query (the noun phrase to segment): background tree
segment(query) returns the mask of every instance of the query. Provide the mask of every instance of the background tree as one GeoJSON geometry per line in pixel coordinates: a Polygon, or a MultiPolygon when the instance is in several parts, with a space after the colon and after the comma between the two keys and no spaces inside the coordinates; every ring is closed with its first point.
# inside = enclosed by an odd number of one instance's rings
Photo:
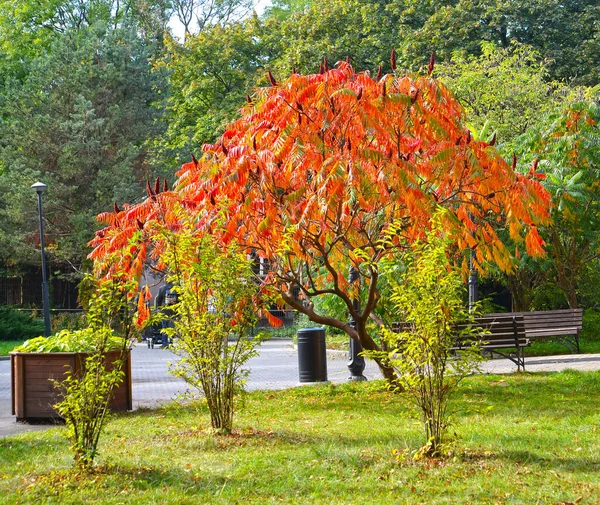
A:
{"type": "Polygon", "coordinates": [[[291,14],[303,11],[315,3],[313,0],[273,0],[269,6],[265,8],[266,17],[274,17],[282,20],[288,18],[291,14]]]}
{"type": "Polygon", "coordinates": [[[389,52],[398,43],[399,33],[396,18],[388,13],[384,3],[370,0],[325,0],[307,3],[305,9],[292,11],[289,16],[282,19],[277,15],[265,18],[262,33],[264,43],[270,50],[272,67],[282,75],[288,73],[294,68],[303,73],[317,72],[320,61],[326,56],[331,65],[347,58],[358,68],[368,69],[375,73],[381,64],[389,71],[389,52]]]}
{"type": "Polygon", "coordinates": [[[454,92],[456,97],[465,109],[468,120],[475,134],[487,127],[487,141],[496,133],[498,146],[506,157],[511,157],[517,148],[513,141],[528,131],[547,116],[560,110],[572,96],[583,91],[568,87],[563,83],[551,81],[547,65],[543,62],[539,53],[532,47],[513,42],[508,48],[499,47],[490,42],[482,42],[480,56],[467,56],[457,51],[449,62],[436,66],[436,75],[454,92]]]}
{"type": "Polygon", "coordinates": [[[155,133],[157,111],[150,108],[160,86],[150,68],[147,46],[138,38],[134,27],[112,29],[101,23],[88,28],[82,28],[57,39],[45,53],[31,61],[29,74],[22,80],[13,78],[6,85],[1,104],[3,113],[0,135],[0,164],[3,168],[0,178],[0,226],[1,258],[9,262],[35,260],[34,252],[29,246],[37,230],[36,209],[30,194],[31,181],[42,178],[49,188],[45,204],[46,229],[50,240],[49,248],[55,260],[69,262],[77,269],[86,255],[86,244],[94,227],[94,216],[115,201],[136,200],[143,189],[141,182],[152,174],[143,145],[148,136],[155,133]]]}
{"type": "Polygon", "coordinates": [[[172,39],[166,42],[167,55],[158,66],[168,72],[170,92],[166,100],[162,102],[163,113],[161,121],[165,129],[164,135],[153,137],[151,149],[155,165],[165,167],[163,175],[171,175],[167,167],[177,166],[192,153],[197,152],[203,143],[214,141],[224,130],[227,123],[234,119],[240,106],[246,99],[246,92],[253,86],[257,71],[262,67],[261,45],[256,39],[252,28],[253,21],[225,26],[217,25],[188,38],[183,47],[172,39]]]}
{"type": "Polygon", "coordinates": [[[240,20],[246,16],[252,8],[253,0],[171,0],[173,9],[177,18],[184,28],[184,36],[186,41],[192,35],[203,31],[211,26],[229,24],[240,20]]]}
{"type": "MultiPolygon", "coordinates": [[[[473,2],[469,0],[434,2],[440,7],[405,41],[404,54],[408,61],[420,61],[425,64],[425,56],[434,50],[440,59],[448,60],[456,50],[475,55],[480,54],[481,41],[488,41],[507,49],[513,41],[529,45],[539,51],[543,58],[548,60],[550,74],[553,79],[572,80],[582,84],[593,85],[598,83],[600,77],[596,63],[600,55],[600,47],[598,35],[600,14],[595,0],[546,1],[540,0],[485,2],[473,2]]],[[[400,11],[404,11],[405,1],[392,2],[400,11]]],[[[430,2],[424,2],[426,9],[430,2]]]]}
{"type": "Polygon", "coordinates": [[[598,260],[600,256],[600,162],[600,130],[598,124],[600,120],[600,109],[596,103],[584,102],[569,107],[563,113],[553,116],[549,126],[538,128],[529,134],[525,142],[524,162],[532,160],[546,176],[543,184],[553,197],[552,224],[544,228],[543,234],[548,245],[548,256],[551,261],[557,285],[563,293],[570,308],[578,307],[578,285],[587,265],[598,260]]]}

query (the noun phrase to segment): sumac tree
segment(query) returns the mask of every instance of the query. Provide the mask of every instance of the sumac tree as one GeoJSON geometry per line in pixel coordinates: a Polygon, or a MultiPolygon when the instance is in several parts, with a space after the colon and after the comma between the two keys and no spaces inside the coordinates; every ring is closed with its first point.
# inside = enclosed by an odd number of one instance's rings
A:
{"type": "MultiPolygon", "coordinates": [[[[498,237],[498,226],[506,227],[512,240],[525,243],[530,255],[543,254],[543,244],[536,227],[548,219],[549,197],[533,174],[517,174],[490,145],[473,139],[463,123],[463,110],[450,91],[438,81],[426,76],[388,75],[373,77],[368,73],[358,73],[345,61],[332,68],[324,60],[319,74],[305,75],[294,74],[280,83],[270,74],[271,87],[258,89],[241,111],[241,115],[214,144],[203,146],[203,156],[183,166],[173,191],[159,192],[148,186],[149,198],[140,204],[99,216],[108,226],[95,236],[92,255],[103,269],[102,258],[127,244],[127,236],[139,229],[150,236],[150,221],[161,219],[177,228],[176,215],[171,210],[175,200],[194,216],[198,232],[211,235],[216,243],[226,245],[233,241],[269,260],[272,269],[262,282],[277,289],[282,301],[318,323],[341,329],[368,350],[380,349],[367,323],[380,299],[378,263],[399,249],[424,236],[433,214],[440,206],[448,209],[440,225],[460,250],[474,249],[477,268],[491,261],[508,271],[512,263],[511,253],[498,237]],[[357,323],[355,328],[346,321],[318,312],[313,301],[324,294],[339,298],[357,323]],[[346,278],[351,267],[359,274],[357,282],[349,283],[346,278]],[[398,236],[384,240],[385,231],[394,225],[398,236]],[[363,301],[358,311],[352,301],[359,297],[363,301]]],[[[127,250],[120,265],[140,269],[146,249],[142,243],[138,251],[127,250]]],[[[393,380],[394,370],[380,362],[385,377],[393,380]]]]}

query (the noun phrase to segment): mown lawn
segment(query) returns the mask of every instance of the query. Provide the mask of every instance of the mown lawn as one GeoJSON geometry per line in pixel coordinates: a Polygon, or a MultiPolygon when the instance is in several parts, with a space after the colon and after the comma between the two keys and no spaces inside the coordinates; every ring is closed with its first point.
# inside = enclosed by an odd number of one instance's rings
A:
{"type": "Polygon", "coordinates": [[[229,437],[213,437],[205,431],[209,418],[204,407],[170,407],[155,411],[141,411],[114,419],[107,428],[97,471],[89,475],[74,473],[62,427],[0,440],[0,504],[28,503],[195,504],[448,504],[519,504],[600,503],[600,373],[567,373],[471,377],[464,383],[456,399],[453,429],[457,437],[453,456],[445,460],[412,461],[412,455],[422,442],[419,420],[410,418],[407,400],[383,390],[381,382],[301,388],[278,392],[258,392],[246,395],[237,418],[237,433],[229,437]]]}
{"type": "Polygon", "coordinates": [[[13,341],[0,341],[0,356],[8,356],[11,351],[17,346],[22,344],[24,340],[17,340],[13,341]]]}

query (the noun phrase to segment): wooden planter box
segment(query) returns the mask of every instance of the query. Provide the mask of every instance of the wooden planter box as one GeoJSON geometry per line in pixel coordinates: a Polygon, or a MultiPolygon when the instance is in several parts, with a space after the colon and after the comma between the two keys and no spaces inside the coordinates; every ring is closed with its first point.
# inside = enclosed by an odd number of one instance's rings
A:
{"type": "MultiPolygon", "coordinates": [[[[56,420],[62,419],[52,406],[59,400],[59,394],[49,379],[60,380],[64,379],[67,370],[73,370],[77,373],[85,361],[86,353],[27,353],[11,352],[10,356],[11,368],[11,385],[12,415],[16,415],[17,421],[56,420]]],[[[130,353],[128,353],[123,367],[124,379],[120,386],[115,390],[110,406],[112,411],[117,412],[132,410],[131,365],[130,353]]],[[[111,351],[106,354],[108,362],[114,362],[119,357],[120,351],[111,351]]]]}

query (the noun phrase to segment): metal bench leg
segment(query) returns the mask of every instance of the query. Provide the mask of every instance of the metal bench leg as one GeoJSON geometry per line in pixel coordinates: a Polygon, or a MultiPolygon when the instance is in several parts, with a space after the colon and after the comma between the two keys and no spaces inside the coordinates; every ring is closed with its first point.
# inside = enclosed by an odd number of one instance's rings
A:
{"type": "Polygon", "coordinates": [[[517,346],[517,365],[518,369],[517,372],[524,372],[525,370],[524,355],[524,348],[519,346],[518,348],[517,346]]]}

